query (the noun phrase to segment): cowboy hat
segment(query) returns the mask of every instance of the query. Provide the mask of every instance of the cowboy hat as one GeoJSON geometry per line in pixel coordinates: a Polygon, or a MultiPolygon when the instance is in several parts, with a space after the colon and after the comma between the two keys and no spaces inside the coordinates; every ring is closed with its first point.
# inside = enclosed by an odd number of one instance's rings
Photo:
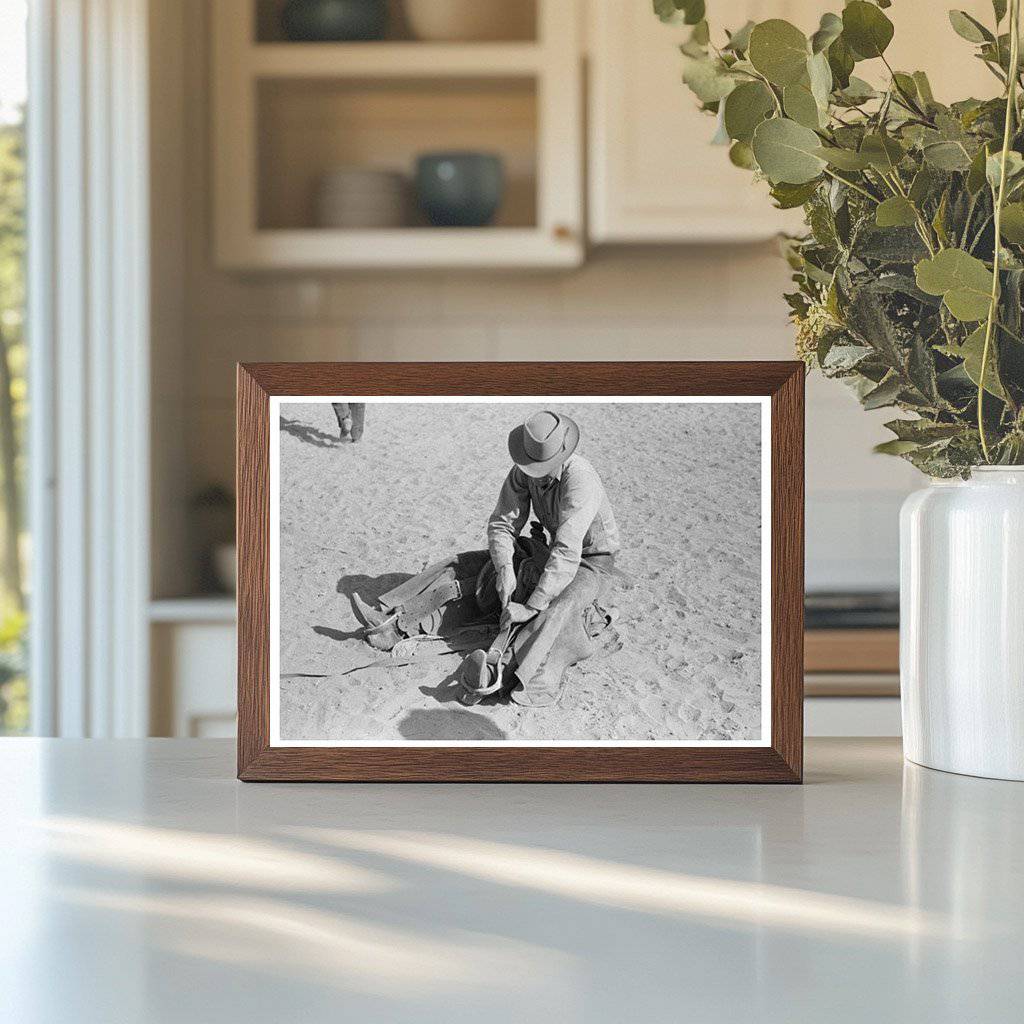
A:
{"type": "Polygon", "coordinates": [[[509,433],[508,446],[511,457],[523,472],[532,477],[542,477],[553,473],[574,451],[579,443],[580,431],[578,425],[570,417],[549,411],[532,414],[524,423],[509,433]]]}

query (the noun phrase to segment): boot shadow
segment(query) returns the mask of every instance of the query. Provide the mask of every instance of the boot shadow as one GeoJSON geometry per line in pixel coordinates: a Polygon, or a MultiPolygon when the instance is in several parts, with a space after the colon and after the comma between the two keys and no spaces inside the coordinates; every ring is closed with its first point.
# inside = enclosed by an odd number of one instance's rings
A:
{"type": "MultiPolygon", "coordinates": [[[[353,614],[357,621],[364,622],[353,597],[356,594],[369,605],[376,605],[381,596],[412,577],[412,573],[392,572],[373,577],[363,574],[351,574],[341,577],[336,584],[336,592],[347,597],[353,614]]],[[[360,633],[334,637],[338,639],[347,639],[360,633]]],[[[319,632],[326,627],[316,627],[319,632]]]]}
{"type": "Polygon", "coordinates": [[[280,429],[306,443],[323,448],[331,448],[340,447],[342,442],[340,438],[326,433],[315,427],[296,420],[291,420],[282,416],[280,420],[280,429]]]}

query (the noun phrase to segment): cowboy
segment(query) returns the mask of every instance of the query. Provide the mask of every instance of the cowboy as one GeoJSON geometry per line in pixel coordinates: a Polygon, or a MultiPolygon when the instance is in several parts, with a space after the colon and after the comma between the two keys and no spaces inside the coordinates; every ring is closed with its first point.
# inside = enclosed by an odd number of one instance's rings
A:
{"type": "Polygon", "coordinates": [[[515,628],[512,701],[525,706],[548,706],[558,701],[563,670],[587,653],[586,614],[602,595],[620,547],[618,528],[601,479],[592,464],[578,452],[580,429],[572,418],[550,411],[537,412],[509,434],[508,449],[514,464],[503,484],[487,529],[489,553],[495,570],[503,626],[515,628]],[[540,524],[529,540],[519,537],[532,512],[540,524]]]}
{"type": "Polygon", "coordinates": [[[509,434],[508,446],[514,465],[506,477],[487,527],[488,550],[461,553],[432,565],[380,597],[376,609],[354,593],[352,601],[365,625],[365,639],[375,648],[392,651],[402,638],[422,634],[451,636],[468,623],[479,622],[481,613],[493,623],[500,610],[499,634],[488,649],[476,648],[465,658],[460,674],[464,703],[470,705],[512,683],[511,699],[520,705],[540,707],[557,703],[565,669],[602,648],[596,640],[614,620],[598,603],[613,572],[619,541],[617,526],[600,477],[590,462],[577,452],[581,432],[573,419],[547,410],[533,415],[509,434]],[[520,535],[532,512],[536,518],[527,537],[520,535]]]}

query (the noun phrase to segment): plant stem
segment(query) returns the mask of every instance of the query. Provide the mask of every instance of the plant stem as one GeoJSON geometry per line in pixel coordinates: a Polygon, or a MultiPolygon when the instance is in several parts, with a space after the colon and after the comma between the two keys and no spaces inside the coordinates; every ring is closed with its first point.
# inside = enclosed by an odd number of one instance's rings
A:
{"type": "Polygon", "coordinates": [[[784,117],[784,111],[780,100],[770,82],[762,75],[755,71],[754,76],[763,83],[771,96],[774,103],[777,115],[780,117],[784,117]]]}
{"type": "Polygon", "coordinates": [[[1001,244],[1001,217],[1006,188],[1007,161],[1016,109],[1016,90],[1018,81],[1020,0],[1011,0],[1009,14],[1010,53],[1006,100],[1006,108],[998,189],[995,199],[994,214],[994,245],[992,287],[978,382],[978,426],[983,455],[987,464],[992,462],[984,422],[984,388],[994,326],[998,309],[1001,244]]]}
{"type": "MultiPolygon", "coordinates": [[[[905,92],[896,80],[895,73],[884,54],[879,55],[890,74],[890,83],[892,88],[894,88],[904,102],[906,106],[920,117],[927,119],[927,114],[911,96],[905,92]]],[[[925,123],[931,126],[931,122],[926,120],[925,123]]]]}
{"type": "Polygon", "coordinates": [[[878,198],[859,185],[835,174],[826,167],[823,169],[823,173],[858,192],[863,195],[875,204],[879,202],[878,198]]]}
{"type": "Polygon", "coordinates": [[[1017,341],[1024,345],[1024,337],[1011,329],[1000,319],[996,322],[998,327],[1017,341]]]}

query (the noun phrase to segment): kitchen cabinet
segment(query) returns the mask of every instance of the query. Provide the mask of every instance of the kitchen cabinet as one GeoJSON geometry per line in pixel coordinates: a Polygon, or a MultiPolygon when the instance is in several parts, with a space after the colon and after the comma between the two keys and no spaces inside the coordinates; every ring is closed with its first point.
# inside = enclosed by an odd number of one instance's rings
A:
{"type": "MultiPolygon", "coordinates": [[[[782,214],[768,201],[766,184],[753,182],[751,174],[730,164],[725,147],[709,145],[716,129],[715,120],[698,110],[695,99],[682,82],[678,45],[688,37],[689,27],[662,24],[653,13],[650,3],[592,0],[589,15],[588,193],[590,237],[593,242],[718,242],[763,239],[800,225],[799,210],[782,214]]],[[[817,25],[819,4],[801,0],[744,0],[709,10],[719,32],[722,27],[738,28],[747,20],[783,17],[802,25],[817,25]]]]}
{"type": "Polygon", "coordinates": [[[579,0],[536,0],[533,38],[480,42],[423,42],[402,34],[372,42],[295,42],[282,38],[275,0],[218,0],[211,8],[214,255],[218,267],[233,269],[276,269],[382,267],[565,267],[583,260],[583,125],[579,0]],[[408,193],[418,154],[467,150],[497,153],[503,161],[506,185],[495,221],[484,227],[432,227],[409,198],[402,226],[332,227],[317,221],[315,195],[329,174],[385,171],[404,174],[408,193]]]}
{"type": "MultiPolygon", "coordinates": [[[[730,164],[725,148],[709,145],[716,128],[714,119],[699,111],[692,95],[682,83],[678,44],[687,38],[689,27],[661,24],[645,0],[591,0],[588,12],[588,173],[589,235],[594,243],[665,242],[699,243],[765,239],[780,232],[801,229],[801,211],[778,211],[769,203],[766,184],[753,182],[751,174],[730,164]]],[[[992,96],[999,85],[973,56],[971,45],[955,36],[943,8],[904,1],[886,10],[897,28],[889,56],[894,67],[928,71],[936,97],[945,101],[971,96],[992,96]]],[[[747,19],[787,18],[808,34],[816,28],[822,11],[843,6],[808,0],[739,0],[708,5],[713,32],[740,27],[747,19]]],[[[993,16],[988,0],[973,0],[960,6],[988,24],[993,16]]],[[[886,70],[878,61],[857,66],[860,76],[875,79],[886,70]]]]}

